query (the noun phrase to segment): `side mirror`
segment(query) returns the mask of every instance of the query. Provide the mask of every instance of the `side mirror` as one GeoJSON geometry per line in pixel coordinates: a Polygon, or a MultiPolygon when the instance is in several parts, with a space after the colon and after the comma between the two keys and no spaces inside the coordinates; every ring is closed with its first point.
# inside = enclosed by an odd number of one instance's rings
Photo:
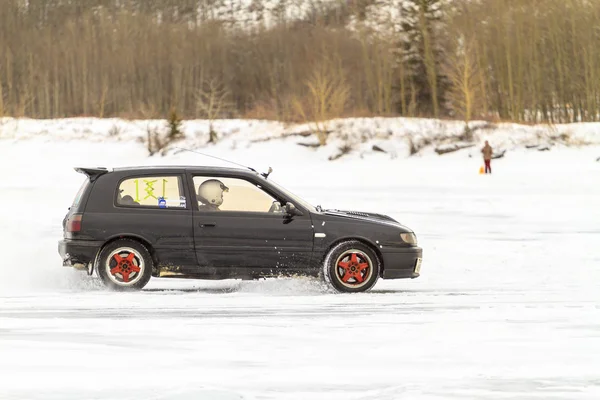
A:
{"type": "Polygon", "coordinates": [[[301,216],[304,214],[299,210],[297,209],[293,203],[289,202],[288,201],[284,207],[284,210],[287,216],[291,216],[289,217],[296,216],[301,216]]]}

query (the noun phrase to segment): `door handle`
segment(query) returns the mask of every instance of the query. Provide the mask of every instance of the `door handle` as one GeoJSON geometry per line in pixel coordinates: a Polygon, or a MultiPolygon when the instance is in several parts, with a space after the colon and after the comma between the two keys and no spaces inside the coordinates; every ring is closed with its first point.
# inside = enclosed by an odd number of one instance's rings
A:
{"type": "Polygon", "coordinates": [[[199,227],[203,228],[210,227],[216,227],[216,223],[199,223],[199,227]]]}

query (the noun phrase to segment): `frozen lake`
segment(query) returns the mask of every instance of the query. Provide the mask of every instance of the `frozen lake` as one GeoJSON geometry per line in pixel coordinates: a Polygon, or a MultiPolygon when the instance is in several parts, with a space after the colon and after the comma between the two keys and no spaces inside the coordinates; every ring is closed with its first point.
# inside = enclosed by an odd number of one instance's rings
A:
{"type": "MultiPolygon", "coordinates": [[[[401,399],[600,399],[600,164],[594,161],[600,149],[555,149],[547,153],[516,151],[493,163],[493,176],[478,175],[479,160],[467,157],[467,153],[389,160],[384,157],[342,159],[333,163],[311,159],[298,151],[286,154],[274,145],[255,146],[254,153],[241,151],[228,155],[244,162],[268,157],[275,170],[271,177],[311,202],[325,207],[387,213],[414,229],[425,252],[421,278],[414,280],[380,281],[370,294],[334,295],[316,279],[275,279],[252,282],[153,279],[142,293],[109,293],[80,273],[63,268],[55,246],[61,235],[61,220],[83,177],[70,168],[76,165],[152,164],[139,145],[30,142],[9,143],[0,141],[0,190],[3,194],[0,273],[0,398],[12,399],[401,399]]],[[[202,162],[192,158],[160,160],[161,163],[202,162]]]]}

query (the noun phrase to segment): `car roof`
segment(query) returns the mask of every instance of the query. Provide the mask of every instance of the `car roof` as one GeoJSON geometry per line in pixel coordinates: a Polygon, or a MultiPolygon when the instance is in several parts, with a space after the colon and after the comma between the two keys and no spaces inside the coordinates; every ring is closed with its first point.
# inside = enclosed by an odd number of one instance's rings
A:
{"type": "Polygon", "coordinates": [[[246,172],[256,172],[249,169],[239,168],[220,167],[210,166],[186,165],[152,165],[150,166],[133,166],[113,168],[112,171],[144,171],[167,170],[200,170],[204,172],[229,172],[233,173],[246,172]]]}
{"type": "Polygon", "coordinates": [[[75,167],[75,171],[85,174],[93,181],[104,175],[109,175],[115,173],[124,175],[139,173],[158,173],[156,174],[170,173],[167,171],[178,172],[187,171],[205,174],[210,174],[230,176],[242,175],[249,176],[261,176],[258,172],[250,168],[233,168],[210,166],[186,165],[151,165],[149,166],[135,166],[121,167],[109,169],[104,167],[89,168],[79,167],[75,167]]]}

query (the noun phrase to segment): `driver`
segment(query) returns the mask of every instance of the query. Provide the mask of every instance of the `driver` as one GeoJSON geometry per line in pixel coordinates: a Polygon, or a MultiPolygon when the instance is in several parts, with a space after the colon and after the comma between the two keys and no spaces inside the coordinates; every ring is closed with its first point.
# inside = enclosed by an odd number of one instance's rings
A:
{"type": "Polygon", "coordinates": [[[204,211],[220,211],[219,206],[223,205],[223,192],[228,192],[229,188],[223,184],[220,180],[214,179],[209,179],[199,185],[197,193],[198,200],[204,204],[199,205],[199,210],[204,211]]]}

